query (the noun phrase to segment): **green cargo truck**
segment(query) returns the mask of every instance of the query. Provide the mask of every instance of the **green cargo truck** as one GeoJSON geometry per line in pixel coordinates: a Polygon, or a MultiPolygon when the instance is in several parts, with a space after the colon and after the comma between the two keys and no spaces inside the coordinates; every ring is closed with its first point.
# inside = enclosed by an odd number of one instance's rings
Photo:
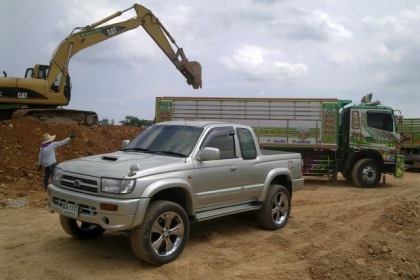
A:
{"type": "Polygon", "coordinates": [[[371,102],[371,94],[363,97],[361,103],[357,105],[350,100],[326,99],[259,98],[221,98],[173,97],[156,97],[155,122],[161,122],[171,120],[210,120],[245,124],[251,126],[257,134],[261,148],[298,152],[301,153],[304,163],[303,170],[305,175],[326,175],[334,180],[338,179],[336,173],[340,172],[346,180],[354,182],[358,187],[374,187],[378,185],[383,174],[393,174],[397,177],[402,177],[404,170],[404,158],[400,154],[400,135],[398,131],[398,126],[401,119],[399,111],[387,106],[382,106],[379,101],[371,102]]]}
{"type": "Polygon", "coordinates": [[[408,118],[403,120],[400,124],[399,131],[401,134],[401,154],[403,154],[405,158],[405,164],[407,169],[411,169],[420,170],[420,118],[408,118]]]}

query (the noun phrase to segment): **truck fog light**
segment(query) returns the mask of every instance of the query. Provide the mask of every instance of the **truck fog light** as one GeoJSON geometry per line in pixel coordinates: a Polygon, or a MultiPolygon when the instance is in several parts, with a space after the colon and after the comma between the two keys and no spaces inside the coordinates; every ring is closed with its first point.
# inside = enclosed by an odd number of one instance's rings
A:
{"type": "Polygon", "coordinates": [[[104,217],[102,221],[104,223],[102,224],[108,225],[109,223],[109,219],[106,217],[104,217]]]}

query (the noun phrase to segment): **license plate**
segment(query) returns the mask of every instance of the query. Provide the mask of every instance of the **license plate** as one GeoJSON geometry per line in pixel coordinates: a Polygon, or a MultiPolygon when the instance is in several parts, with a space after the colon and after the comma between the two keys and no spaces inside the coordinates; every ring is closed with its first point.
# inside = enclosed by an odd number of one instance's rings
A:
{"type": "Polygon", "coordinates": [[[67,203],[63,203],[62,206],[62,214],[68,216],[72,218],[77,218],[79,210],[79,206],[77,205],[67,203]]]}

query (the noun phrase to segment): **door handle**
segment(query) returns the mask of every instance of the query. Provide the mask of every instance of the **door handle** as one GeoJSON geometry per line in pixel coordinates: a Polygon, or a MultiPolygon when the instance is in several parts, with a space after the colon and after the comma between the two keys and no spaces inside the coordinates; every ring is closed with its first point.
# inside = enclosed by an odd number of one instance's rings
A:
{"type": "Polygon", "coordinates": [[[230,168],[231,172],[235,172],[238,171],[238,166],[231,166],[230,168]]]}

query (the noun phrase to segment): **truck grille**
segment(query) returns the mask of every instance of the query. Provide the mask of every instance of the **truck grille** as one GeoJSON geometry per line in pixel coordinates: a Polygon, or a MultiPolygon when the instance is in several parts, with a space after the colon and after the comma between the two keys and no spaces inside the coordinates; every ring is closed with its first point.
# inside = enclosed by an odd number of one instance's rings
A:
{"type": "Polygon", "coordinates": [[[91,193],[98,193],[98,182],[95,180],[77,177],[67,175],[63,175],[61,179],[61,185],[64,187],[74,189],[91,193]]]}

